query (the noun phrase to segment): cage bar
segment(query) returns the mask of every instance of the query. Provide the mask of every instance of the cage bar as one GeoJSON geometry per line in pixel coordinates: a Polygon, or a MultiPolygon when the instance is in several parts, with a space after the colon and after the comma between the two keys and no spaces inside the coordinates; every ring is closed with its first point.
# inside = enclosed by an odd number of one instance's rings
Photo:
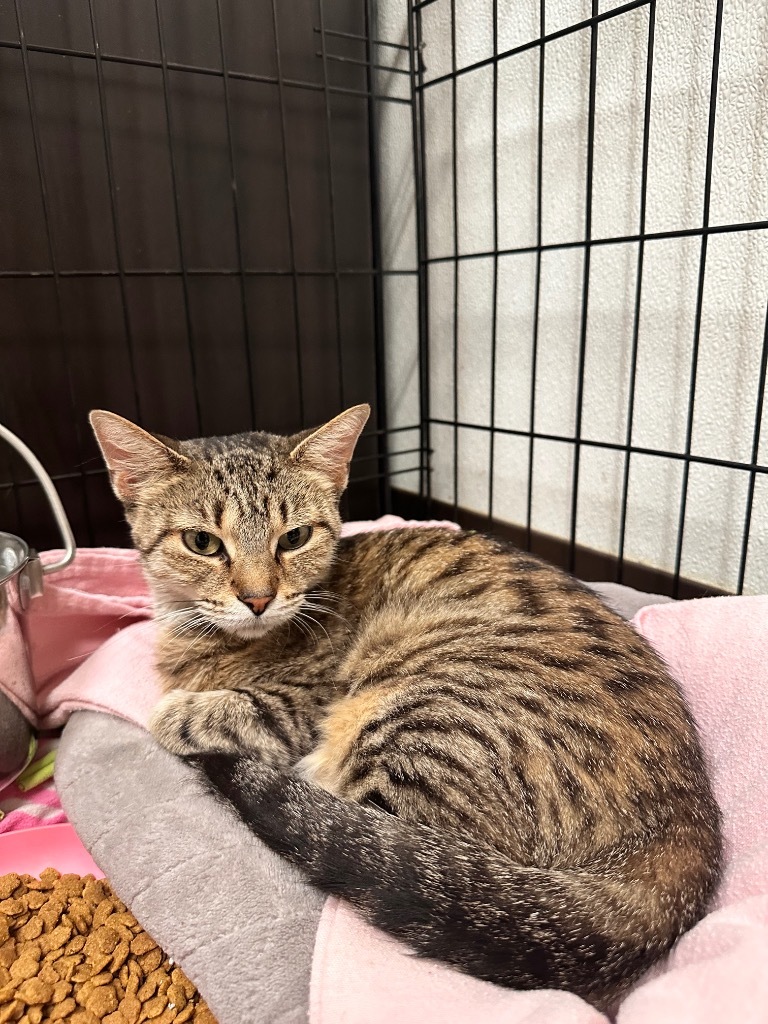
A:
{"type": "Polygon", "coordinates": [[[329,201],[331,256],[333,268],[333,287],[336,328],[337,375],[341,407],[345,407],[345,393],[341,327],[340,290],[338,268],[338,249],[336,227],[336,197],[335,193],[331,125],[331,108],[328,87],[329,82],[324,28],[325,24],[323,0],[318,0],[318,12],[319,20],[325,111],[325,136],[327,155],[328,197],[329,201]]]}
{"type": "Polygon", "coordinates": [[[194,348],[194,337],[189,298],[189,288],[181,221],[177,169],[174,148],[174,139],[169,82],[169,72],[166,54],[164,34],[159,0],[154,0],[154,4],[160,51],[168,146],[173,199],[174,217],[181,276],[187,342],[193,386],[193,396],[198,432],[202,435],[202,414],[198,384],[197,365],[194,348]]]}
{"type": "Polygon", "coordinates": [[[630,378],[627,409],[626,442],[622,482],[616,580],[619,584],[623,581],[631,459],[631,448],[634,419],[643,277],[645,250],[645,237],[648,182],[648,168],[655,32],[656,0],[652,0],[648,10],[648,24],[645,90],[641,173],[639,224],[640,237],[638,243],[635,295],[630,363],[630,378]]]}
{"type": "Polygon", "coordinates": [[[520,435],[529,437],[528,452],[528,473],[526,505],[525,541],[527,550],[532,550],[534,455],[535,423],[536,411],[536,383],[537,377],[541,287],[541,272],[543,245],[543,140],[544,126],[546,13],[544,0],[540,0],[539,9],[539,61],[537,123],[536,215],[536,245],[530,249],[536,254],[533,317],[533,328],[531,346],[531,386],[529,412],[529,431],[520,435]]]}
{"type": "MultiPolygon", "coordinates": [[[[585,365],[587,338],[591,258],[591,247],[587,244],[584,251],[580,334],[578,364],[578,377],[574,434],[574,453],[570,518],[569,561],[568,567],[571,572],[575,571],[578,504],[585,365]]],[[[598,0],[592,0],[593,23],[590,30],[590,60],[585,215],[585,243],[589,242],[592,238],[594,146],[598,42],[598,0]]]]}
{"type": "MultiPolygon", "coordinates": [[[[226,124],[228,155],[230,169],[233,216],[241,308],[245,362],[249,382],[253,380],[248,309],[245,278],[237,170],[232,129],[232,120],[229,81],[230,75],[227,62],[225,38],[221,8],[221,0],[216,0],[216,11],[220,58],[222,63],[224,108],[226,124]]],[[[257,425],[253,388],[249,386],[249,399],[251,426],[254,429],[257,425]]]]}
{"type": "MultiPolygon", "coordinates": [[[[498,309],[499,215],[498,192],[498,59],[493,62],[492,96],[492,193],[493,215],[493,248],[491,346],[490,401],[489,419],[491,427],[489,441],[488,523],[489,532],[493,530],[493,518],[495,437],[497,348],[498,328],[498,309]]],[[[493,0],[492,18],[493,48],[494,58],[498,56],[498,0],[493,0]]]]}
{"type": "MultiPolygon", "coordinates": [[[[40,44],[25,44],[25,49],[29,52],[33,52],[86,59],[95,59],[95,53],[90,51],[64,47],[53,47],[40,44]]],[[[164,63],[152,59],[105,53],[101,53],[100,58],[103,62],[151,68],[162,70],[164,63]]],[[[170,61],[166,61],[165,67],[168,71],[179,72],[215,77],[223,77],[224,73],[220,68],[170,61]]],[[[232,70],[228,70],[228,77],[237,80],[264,84],[277,85],[279,77],[232,70]]],[[[320,83],[298,79],[282,78],[280,83],[285,87],[318,92],[322,92],[325,88],[320,83]]],[[[335,94],[365,97],[369,94],[365,91],[336,85],[329,85],[328,91],[335,94]]],[[[396,104],[409,105],[411,101],[407,98],[377,94],[376,99],[396,104]]],[[[0,40],[0,49],[22,49],[21,44],[14,40],[0,40]]]]}
{"type": "MultiPolygon", "coordinates": [[[[723,0],[717,0],[715,27],[714,31],[709,113],[702,221],[702,225],[705,230],[709,223],[717,100],[720,48],[722,30],[723,0]]],[[[697,379],[697,375],[708,245],[708,234],[704,230],[701,239],[695,320],[690,372],[685,447],[685,453],[688,457],[691,452],[697,379]]],[[[683,473],[674,569],[673,597],[678,597],[679,593],[682,555],[688,494],[690,459],[686,459],[683,464],[683,473]]]]}

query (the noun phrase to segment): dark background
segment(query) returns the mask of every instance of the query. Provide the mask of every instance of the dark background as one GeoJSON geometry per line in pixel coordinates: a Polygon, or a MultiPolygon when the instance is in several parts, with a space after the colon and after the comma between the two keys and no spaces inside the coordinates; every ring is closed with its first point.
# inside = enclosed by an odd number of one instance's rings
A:
{"type": "MultiPolygon", "coordinates": [[[[111,409],[163,434],[185,437],[260,429],[286,432],[321,423],[348,405],[369,400],[375,413],[360,448],[346,514],[362,519],[383,511],[383,384],[377,369],[377,289],[375,199],[372,193],[369,80],[365,65],[368,7],[360,0],[335,0],[321,11],[317,0],[134,0],[126,4],[90,0],[0,0],[0,419],[30,446],[53,476],[80,544],[126,544],[127,533],[86,420],[93,407],[111,409]]],[[[25,465],[3,446],[0,452],[0,527],[41,548],[59,545],[44,498],[25,465]]]]}

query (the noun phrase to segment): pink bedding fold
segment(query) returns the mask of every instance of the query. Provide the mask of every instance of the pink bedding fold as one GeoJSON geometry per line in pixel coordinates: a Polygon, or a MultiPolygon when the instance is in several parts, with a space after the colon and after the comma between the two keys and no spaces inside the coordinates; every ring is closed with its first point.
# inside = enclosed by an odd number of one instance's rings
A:
{"type": "MultiPolygon", "coordinates": [[[[44,595],[33,600],[28,610],[21,614],[12,597],[7,623],[0,634],[0,688],[33,724],[41,728],[52,728],[63,724],[71,711],[77,708],[109,710],[135,721],[144,721],[159,692],[153,676],[151,649],[151,602],[135,551],[116,549],[81,549],[70,567],[46,577],[44,595]]],[[[43,554],[43,561],[56,559],[58,551],[43,554]]]]}
{"type": "MultiPolygon", "coordinates": [[[[701,730],[724,820],[727,867],[711,913],[677,943],[670,956],[643,979],[622,1003],[617,1015],[618,1024],[760,1024],[768,1023],[768,597],[732,597],[651,606],[641,610],[632,622],[663,656],[681,683],[701,730]]],[[[312,979],[310,1024],[524,1024],[605,1024],[608,1019],[574,995],[549,991],[523,993],[501,989],[413,957],[406,948],[363,922],[349,907],[335,899],[327,900],[318,933],[312,979]]]]}

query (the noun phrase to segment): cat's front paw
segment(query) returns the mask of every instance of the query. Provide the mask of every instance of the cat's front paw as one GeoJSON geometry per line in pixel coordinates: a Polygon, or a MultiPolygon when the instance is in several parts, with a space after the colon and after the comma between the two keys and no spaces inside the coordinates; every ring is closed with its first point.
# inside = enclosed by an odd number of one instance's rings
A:
{"type": "Polygon", "coordinates": [[[231,738],[224,734],[221,727],[223,705],[233,694],[225,690],[198,692],[174,690],[164,696],[153,709],[149,721],[149,730],[160,745],[178,756],[188,756],[196,754],[227,751],[232,752],[236,749],[231,738]]]}

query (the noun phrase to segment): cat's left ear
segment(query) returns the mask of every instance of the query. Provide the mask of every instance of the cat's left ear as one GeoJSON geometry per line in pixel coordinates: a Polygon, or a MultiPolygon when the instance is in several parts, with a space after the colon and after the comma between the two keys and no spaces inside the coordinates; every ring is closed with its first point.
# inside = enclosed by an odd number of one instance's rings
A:
{"type": "Polygon", "coordinates": [[[350,462],[358,439],[370,415],[370,405],[362,404],[346,410],[302,440],[291,452],[291,459],[299,465],[318,472],[330,480],[340,494],[347,485],[350,462]]]}

